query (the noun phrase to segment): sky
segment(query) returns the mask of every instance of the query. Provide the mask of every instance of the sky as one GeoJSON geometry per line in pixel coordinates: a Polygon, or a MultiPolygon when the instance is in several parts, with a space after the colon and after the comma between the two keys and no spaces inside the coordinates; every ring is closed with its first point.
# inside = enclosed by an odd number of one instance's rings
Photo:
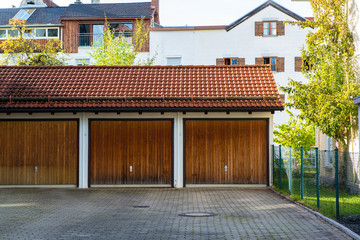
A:
{"type": "MultiPolygon", "coordinates": [[[[218,25],[227,25],[238,19],[266,1],[267,0],[160,0],[160,23],[165,26],[195,26],[218,25]]],[[[276,2],[303,17],[308,17],[312,16],[312,13],[309,2],[294,2],[290,0],[276,0],[276,2]]],[[[21,0],[0,0],[0,8],[11,8],[13,4],[17,8],[20,4],[21,0]]],[[[151,0],[100,0],[101,3],[141,2],[148,2],[151,0]]],[[[75,0],[52,0],[60,6],[67,6],[75,2],[75,0]]],[[[84,3],[91,3],[91,0],[80,0],[84,3]]]]}

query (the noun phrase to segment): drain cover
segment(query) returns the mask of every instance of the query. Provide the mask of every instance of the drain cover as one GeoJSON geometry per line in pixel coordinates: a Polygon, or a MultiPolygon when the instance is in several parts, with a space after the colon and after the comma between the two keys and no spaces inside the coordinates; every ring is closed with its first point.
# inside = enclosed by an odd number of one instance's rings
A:
{"type": "Polygon", "coordinates": [[[133,206],[133,208],[150,208],[150,206],[146,205],[136,205],[138,206],[133,206]]]}
{"type": "Polygon", "coordinates": [[[218,215],[214,213],[198,212],[193,212],[189,213],[184,213],[178,214],[179,216],[190,217],[209,217],[218,215]]]}

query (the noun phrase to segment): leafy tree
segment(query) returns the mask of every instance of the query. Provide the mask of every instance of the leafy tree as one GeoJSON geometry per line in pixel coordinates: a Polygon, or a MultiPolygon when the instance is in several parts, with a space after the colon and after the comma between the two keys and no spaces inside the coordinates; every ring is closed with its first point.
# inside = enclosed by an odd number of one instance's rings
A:
{"type": "Polygon", "coordinates": [[[66,56],[61,48],[60,49],[61,44],[59,39],[49,39],[46,44],[42,44],[37,42],[33,38],[25,36],[25,20],[17,19],[9,21],[9,25],[12,25],[12,30],[18,30],[18,37],[10,37],[2,43],[0,45],[0,49],[2,49],[4,53],[1,63],[7,65],[11,64],[24,65],[65,65],[67,60],[66,56]]]}
{"type": "Polygon", "coordinates": [[[151,65],[154,63],[156,56],[149,57],[145,60],[136,62],[136,58],[140,52],[148,42],[149,36],[149,28],[144,25],[144,19],[136,20],[132,40],[131,42],[124,33],[120,33],[120,35],[113,30],[111,30],[109,25],[106,20],[106,22],[104,25],[103,37],[94,44],[89,54],[95,61],[93,65],[151,65]]]}
{"type": "Polygon", "coordinates": [[[305,28],[314,28],[307,34],[305,45],[301,51],[301,56],[312,68],[303,67],[303,72],[308,81],[307,83],[303,83],[290,79],[287,87],[280,88],[289,94],[289,102],[287,106],[302,110],[299,117],[309,123],[316,126],[320,131],[340,142],[347,148],[352,123],[357,114],[357,108],[353,102],[353,98],[360,94],[360,87],[357,81],[356,64],[354,54],[354,46],[352,34],[348,31],[346,0],[310,0],[314,15],[315,20],[311,21],[290,23],[305,28]]]}
{"type": "Polygon", "coordinates": [[[302,120],[293,115],[290,111],[286,110],[286,112],[290,115],[290,119],[287,124],[283,124],[276,126],[277,130],[274,130],[274,142],[284,146],[295,148],[301,148],[299,147],[309,148],[315,145],[315,128],[311,125],[308,124],[302,120]]]}

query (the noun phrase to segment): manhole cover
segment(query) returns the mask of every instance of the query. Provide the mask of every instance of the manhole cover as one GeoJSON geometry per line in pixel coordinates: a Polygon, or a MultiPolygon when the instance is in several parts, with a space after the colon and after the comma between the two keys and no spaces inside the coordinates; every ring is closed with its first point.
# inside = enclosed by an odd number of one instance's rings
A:
{"type": "Polygon", "coordinates": [[[218,215],[214,213],[198,212],[193,212],[189,213],[184,213],[178,214],[179,216],[190,217],[209,217],[218,215]]]}
{"type": "Polygon", "coordinates": [[[150,208],[150,206],[146,205],[136,205],[138,206],[133,206],[133,208],[150,208]]]}

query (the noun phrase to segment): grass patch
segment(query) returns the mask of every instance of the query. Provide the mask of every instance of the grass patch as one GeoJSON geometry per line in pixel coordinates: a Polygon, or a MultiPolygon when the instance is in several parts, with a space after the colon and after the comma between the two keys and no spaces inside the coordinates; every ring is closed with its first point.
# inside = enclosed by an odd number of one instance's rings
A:
{"type": "MultiPolygon", "coordinates": [[[[320,206],[321,207],[317,208],[317,200],[316,187],[315,174],[311,171],[307,171],[303,180],[304,182],[304,188],[303,199],[301,199],[300,192],[300,188],[301,180],[300,176],[293,176],[291,183],[289,186],[289,180],[286,174],[282,174],[281,189],[280,188],[279,179],[279,175],[275,176],[274,185],[275,189],[283,194],[290,196],[294,200],[303,204],[331,218],[336,219],[336,190],[334,186],[320,186],[320,206]],[[288,190],[291,185],[291,191],[288,190]]],[[[339,191],[339,206],[340,216],[356,215],[360,214],[360,194],[350,194],[347,189],[341,188],[339,191]]]]}

